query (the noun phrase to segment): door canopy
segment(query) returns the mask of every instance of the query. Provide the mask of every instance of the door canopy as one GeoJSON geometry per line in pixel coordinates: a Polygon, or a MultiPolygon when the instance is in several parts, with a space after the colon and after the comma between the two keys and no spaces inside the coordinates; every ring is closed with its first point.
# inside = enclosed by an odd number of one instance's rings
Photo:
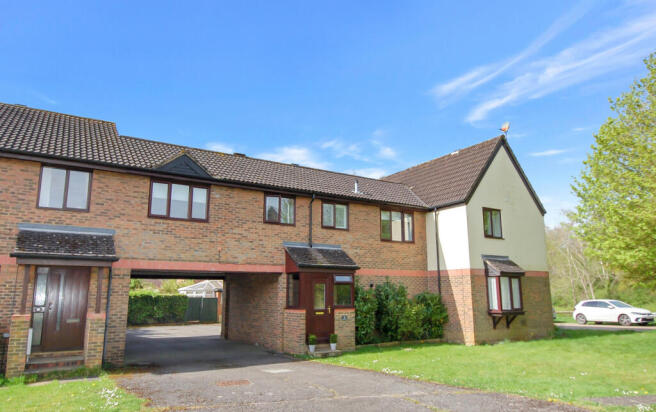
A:
{"type": "Polygon", "coordinates": [[[292,273],[304,269],[332,269],[354,271],[360,268],[351,257],[337,245],[314,244],[311,248],[309,245],[300,243],[286,243],[284,246],[286,253],[286,273],[292,273]]]}

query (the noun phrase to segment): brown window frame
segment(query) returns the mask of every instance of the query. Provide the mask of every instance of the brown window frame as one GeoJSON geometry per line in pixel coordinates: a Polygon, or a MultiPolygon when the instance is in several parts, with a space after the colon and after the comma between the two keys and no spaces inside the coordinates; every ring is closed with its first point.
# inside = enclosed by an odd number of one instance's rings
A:
{"type": "Polygon", "coordinates": [[[502,221],[501,210],[492,208],[483,207],[483,221],[484,237],[492,239],[503,239],[503,226],[502,221]],[[499,212],[500,236],[494,236],[494,230],[492,214],[494,212],[499,212]],[[492,233],[488,234],[485,229],[485,217],[489,212],[490,226],[492,233]]]}
{"type": "Polygon", "coordinates": [[[333,275],[333,308],[354,308],[354,287],[355,283],[354,274],[345,274],[343,273],[341,274],[338,273],[333,275]],[[337,297],[336,288],[337,285],[350,285],[351,305],[338,305],[336,301],[337,297]],[[351,282],[337,281],[337,276],[351,276],[351,282]]]}
{"type": "Polygon", "coordinates": [[[385,242],[408,243],[415,243],[415,237],[414,212],[406,210],[398,209],[381,208],[379,215],[380,223],[379,227],[380,233],[380,240],[385,242]],[[382,212],[390,212],[390,222],[391,222],[391,212],[401,212],[401,240],[393,240],[392,230],[391,223],[390,223],[390,238],[388,239],[383,238],[382,235],[383,230],[382,227],[382,212]],[[407,215],[411,216],[412,222],[413,235],[411,240],[406,240],[405,231],[405,226],[404,222],[406,214],[407,215]]]}
{"type": "Polygon", "coordinates": [[[485,283],[486,293],[488,300],[488,313],[496,315],[511,313],[523,313],[524,311],[523,303],[522,282],[521,276],[516,275],[512,276],[507,275],[491,276],[486,275],[486,281],[485,283]],[[503,305],[501,291],[501,283],[500,278],[509,278],[510,309],[503,309],[503,305]],[[489,280],[490,279],[495,279],[495,289],[497,297],[498,307],[500,309],[490,309],[489,280]],[[517,279],[518,281],[520,303],[519,308],[514,308],[514,303],[512,279],[517,279]]]}
{"type": "Polygon", "coordinates": [[[340,230],[348,231],[350,226],[349,221],[350,216],[349,205],[348,203],[337,202],[331,201],[322,201],[321,214],[321,228],[340,230]],[[341,205],[346,206],[346,227],[342,228],[336,227],[336,205],[341,205]],[[333,226],[324,225],[324,205],[331,205],[333,210],[333,226]]]}
{"type": "Polygon", "coordinates": [[[90,202],[92,190],[93,171],[89,169],[70,167],[63,167],[46,164],[42,164],[40,169],[39,182],[37,190],[37,198],[36,207],[40,209],[45,209],[66,211],[85,212],[90,212],[90,202]],[[41,190],[43,182],[43,172],[44,168],[58,169],[67,171],[66,172],[64,187],[64,195],[62,207],[40,206],[40,200],[41,190]],[[66,206],[69,193],[69,186],[70,172],[72,171],[84,172],[89,174],[89,178],[87,192],[87,200],[85,208],[72,208],[66,206]]]}
{"type": "Polygon", "coordinates": [[[298,273],[288,273],[287,276],[286,300],[286,308],[293,309],[297,309],[301,307],[301,285],[300,274],[298,273]],[[298,300],[295,305],[291,305],[289,304],[290,296],[289,291],[290,293],[290,286],[289,288],[290,281],[290,277],[297,277],[298,283],[298,300]]]}
{"type": "Polygon", "coordinates": [[[206,185],[169,180],[152,178],[149,186],[148,209],[148,217],[151,218],[182,221],[203,222],[209,222],[209,209],[211,190],[211,185],[206,185]],[[170,217],[171,201],[171,193],[173,184],[188,186],[189,192],[187,218],[170,217]],[[164,215],[152,213],[152,201],[153,187],[155,183],[168,185],[167,194],[167,199],[166,214],[164,215]],[[193,198],[193,188],[206,189],[207,191],[205,219],[192,218],[193,198]]]}
{"type": "Polygon", "coordinates": [[[263,200],[263,223],[271,224],[275,224],[287,226],[296,226],[296,198],[293,196],[279,194],[273,193],[265,193],[263,200]],[[291,199],[293,203],[293,210],[292,223],[285,223],[281,222],[281,198],[291,199]],[[267,198],[270,197],[278,197],[278,221],[267,220],[266,210],[267,198]]]}

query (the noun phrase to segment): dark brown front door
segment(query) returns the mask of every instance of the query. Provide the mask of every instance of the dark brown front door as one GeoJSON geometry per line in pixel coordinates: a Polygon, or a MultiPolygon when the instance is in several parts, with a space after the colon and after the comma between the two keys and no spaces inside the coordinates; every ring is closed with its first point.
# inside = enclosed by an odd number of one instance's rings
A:
{"type": "Polygon", "coordinates": [[[316,335],[319,342],[328,342],[330,334],[333,333],[334,328],[333,297],[333,276],[329,274],[307,274],[310,281],[308,282],[309,288],[308,299],[306,301],[307,325],[307,333],[316,335]]]}
{"type": "Polygon", "coordinates": [[[72,350],[83,349],[87,307],[87,299],[89,280],[89,268],[38,267],[37,269],[34,293],[33,318],[32,324],[33,330],[33,346],[37,349],[43,351],[72,350]]]}

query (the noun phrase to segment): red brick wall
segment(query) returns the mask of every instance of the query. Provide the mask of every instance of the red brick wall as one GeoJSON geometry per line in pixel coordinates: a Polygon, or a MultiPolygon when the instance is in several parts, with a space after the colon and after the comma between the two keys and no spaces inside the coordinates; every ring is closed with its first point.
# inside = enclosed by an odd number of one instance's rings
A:
{"type": "Polygon", "coordinates": [[[474,336],[474,322],[472,306],[472,276],[470,270],[460,270],[446,271],[441,271],[442,300],[447,308],[449,317],[448,322],[445,326],[444,331],[444,337],[447,341],[467,344],[470,345],[475,343],[474,336]]]}
{"type": "Polygon", "coordinates": [[[286,295],[286,275],[246,274],[242,275],[229,275],[226,283],[228,305],[227,312],[223,314],[227,318],[227,329],[228,339],[243,342],[259,345],[271,350],[283,352],[283,318],[286,295]]]}
{"type": "Polygon", "coordinates": [[[112,269],[111,294],[107,325],[105,354],[104,361],[109,364],[116,365],[121,365],[124,360],[128,305],[129,297],[130,269],[112,269]]]}
{"type": "Polygon", "coordinates": [[[343,351],[355,350],[355,309],[335,309],[334,314],[334,328],[335,332],[338,336],[337,349],[343,351]]]}
{"type": "MultiPolygon", "coordinates": [[[[3,212],[0,222],[0,256],[13,252],[18,222],[58,224],[110,228],[116,230],[117,253],[121,258],[154,260],[251,264],[284,264],[282,241],[308,242],[309,197],[297,197],[296,202],[296,226],[266,224],[262,222],[264,196],[262,191],[216,186],[212,186],[210,202],[209,222],[205,223],[148,218],[149,177],[95,170],[93,174],[90,212],[74,212],[36,208],[40,163],[0,158],[0,187],[9,188],[0,192],[0,208],[3,212]]],[[[349,231],[321,228],[321,200],[313,202],[313,236],[316,243],[341,244],[346,252],[362,267],[375,268],[426,270],[425,221],[423,213],[415,213],[415,243],[380,242],[379,206],[351,203],[349,207],[349,231]]]]}
{"type": "Polygon", "coordinates": [[[283,349],[284,352],[294,354],[305,354],[307,349],[306,342],[306,313],[305,309],[284,309],[284,326],[283,349]]]}
{"type": "Polygon", "coordinates": [[[84,360],[85,367],[90,368],[100,367],[102,363],[103,344],[106,318],[105,313],[94,313],[90,311],[87,315],[86,326],[85,324],[84,360]]]}
{"type": "Polygon", "coordinates": [[[5,375],[8,378],[16,377],[22,374],[25,368],[27,343],[28,337],[28,331],[31,319],[31,315],[25,314],[17,314],[11,316],[10,337],[7,353],[7,361],[5,375]]]}

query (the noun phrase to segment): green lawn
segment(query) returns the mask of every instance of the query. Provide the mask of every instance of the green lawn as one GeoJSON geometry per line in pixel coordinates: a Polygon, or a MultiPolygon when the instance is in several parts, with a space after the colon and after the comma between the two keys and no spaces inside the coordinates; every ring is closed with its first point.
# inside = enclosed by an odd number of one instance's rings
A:
{"type": "Polygon", "coordinates": [[[98,380],[74,381],[69,382],[63,381],[57,381],[36,385],[12,384],[0,388],[0,410],[13,411],[132,411],[138,411],[142,409],[145,401],[116,387],[115,383],[104,374],[98,380]]]}
{"type": "Polygon", "coordinates": [[[525,342],[509,342],[492,345],[469,346],[450,344],[430,344],[381,348],[368,347],[334,358],[321,359],[316,361],[333,364],[373,370],[406,377],[458,386],[511,393],[538,398],[586,404],[584,398],[593,397],[656,394],[656,332],[634,332],[612,333],[604,331],[567,331],[557,330],[555,338],[525,342]]]}

